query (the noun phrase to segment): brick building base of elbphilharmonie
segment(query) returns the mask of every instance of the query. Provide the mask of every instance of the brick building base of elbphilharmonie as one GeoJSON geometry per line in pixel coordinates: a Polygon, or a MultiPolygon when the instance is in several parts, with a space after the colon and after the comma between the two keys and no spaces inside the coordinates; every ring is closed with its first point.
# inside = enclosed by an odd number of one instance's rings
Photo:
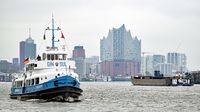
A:
{"type": "Polygon", "coordinates": [[[126,76],[139,75],[140,71],[140,68],[141,64],[142,63],[133,61],[125,60],[118,60],[116,61],[105,61],[101,62],[101,74],[105,76],[126,76]]]}

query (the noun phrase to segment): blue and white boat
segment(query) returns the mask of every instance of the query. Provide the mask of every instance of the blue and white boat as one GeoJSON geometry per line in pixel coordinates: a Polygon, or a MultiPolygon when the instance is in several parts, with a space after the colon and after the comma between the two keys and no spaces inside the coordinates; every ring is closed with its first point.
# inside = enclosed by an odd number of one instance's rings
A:
{"type": "Polygon", "coordinates": [[[72,60],[67,59],[67,55],[66,46],[55,46],[55,42],[57,42],[56,45],[60,42],[65,40],[61,30],[58,26],[58,28],[54,28],[54,18],[52,18],[52,28],[47,27],[44,32],[51,31],[52,39],[51,37],[52,44],[51,46],[47,46],[45,51],[43,53],[42,51],[42,56],[37,55],[39,56],[35,59],[33,60],[25,60],[26,64],[25,65],[25,70],[22,74],[18,74],[18,75],[14,80],[13,78],[12,84],[10,98],[15,99],[25,100],[32,99],[39,99],[52,100],[67,101],[70,99],[78,100],[79,96],[82,95],[82,89],[80,88],[80,84],[78,76],[79,75],[74,72],[75,66],[75,62],[72,60]],[[61,32],[62,36],[60,40],[54,41],[58,38],[55,38],[55,32],[61,32]]]}

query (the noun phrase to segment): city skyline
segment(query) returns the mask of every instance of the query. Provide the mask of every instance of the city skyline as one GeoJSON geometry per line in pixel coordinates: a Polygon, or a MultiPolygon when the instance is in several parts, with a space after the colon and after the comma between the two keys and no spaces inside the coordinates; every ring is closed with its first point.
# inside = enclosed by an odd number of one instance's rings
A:
{"type": "Polygon", "coordinates": [[[0,32],[2,36],[0,39],[0,59],[6,59],[10,60],[14,57],[19,57],[19,48],[18,44],[21,40],[25,40],[28,36],[28,31],[30,27],[32,30],[32,37],[36,44],[40,44],[43,38],[43,32],[46,27],[50,26],[51,18],[51,14],[53,13],[57,23],[63,30],[68,45],[71,51],[75,45],[81,45],[85,47],[87,57],[95,55],[100,56],[100,39],[107,34],[109,29],[114,27],[118,28],[123,24],[132,31],[133,35],[137,35],[142,40],[142,52],[153,52],[156,54],[161,54],[165,55],[169,52],[175,52],[186,53],[188,60],[188,64],[189,70],[198,70],[200,66],[198,62],[198,57],[200,57],[200,53],[198,51],[200,38],[200,33],[198,30],[200,26],[200,10],[199,1],[195,0],[188,1],[184,0],[179,0],[175,1],[171,0],[167,1],[157,0],[124,0],[110,1],[112,0],[92,1],[87,0],[85,1],[75,1],[71,0],[67,1],[61,0],[60,2],[47,0],[42,1],[34,0],[27,1],[23,0],[19,1],[1,0],[0,19],[0,32]]]}

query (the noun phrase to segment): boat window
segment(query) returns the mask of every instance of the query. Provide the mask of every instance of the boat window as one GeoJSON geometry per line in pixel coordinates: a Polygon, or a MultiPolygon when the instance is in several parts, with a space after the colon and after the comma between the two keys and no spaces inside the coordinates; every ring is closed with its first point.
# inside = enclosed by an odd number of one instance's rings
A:
{"type": "Polygon", "coordinates": [[[15,82],[15,87],[17,87],[17,82],[15,82]]]}
{"type": "Polygon", "coordinates": [[[29,84],[31,87],[32,82],[31,78],[30,80],[30,84],[29,84]]]}
{"type": "Polygon", "coordinates": [[[32,81],[31,85],[34,85],[34,79],[32,79],[32,81]]]}
{"type": "Polygon", "coordinates": [[[37,67],[37,64],[35,64],[34,67],[37,67]]]}
{"type": "Polygon", "coordinates": [[[63,54],[63,60],[66,60],[66,56],[67,55],[63,54]]]}
{"type": "Polygon", "coordinates": [[[39,78],[36,78],[35,80],[35,84],[39,84],[39,78]]]}
{"type": "Polygon", "coordinates": [[[16,87],[18,87],[18,82],[16,82],[16,87]]]}
{"type": "Polygon", "coordinates": [[[22,81],[20,81],[20,87],[22,87],[22,81]]]}
{"type": "Polygon", "coordinates": [[[18,87],[20,87],[20,80],[18,83],[18,87]]]}
{"type": "Polygon", "coordinates": [[[58,60],[58,56],[59,55],[55,54],[55,60],[58,60]]]}
{"type": "Polygon", "coordinates": [[[43,60],[47,59],[46,58],[46,53],[43,53],[42,56],[43,60]]]}
{"type": "Polygon", "coordinates": [[[52,53],[51,58],[51,60],[54,60],[54,55],[52,53]]]}
{"type": "Polygon", "coordinates": [[[47,60],[50,60],[50,55],[48,53],[47,58],[47,60]]]}
{"type": "Polygon", "coordinates": [[[28,86],[28,80],[26,80],[26,84],[24,85],[28,86]]]}
{"type": "Polygon", "coordinates": [[[59,60],[62,60],[62,55],[60,53],[59,58],[59,60]]]}

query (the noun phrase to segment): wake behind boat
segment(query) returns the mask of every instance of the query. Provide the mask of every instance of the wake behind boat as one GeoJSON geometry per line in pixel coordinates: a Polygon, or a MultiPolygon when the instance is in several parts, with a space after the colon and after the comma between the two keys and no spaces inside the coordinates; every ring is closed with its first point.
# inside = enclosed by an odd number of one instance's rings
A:
{"type": "MultiPolygon", "coordinates": [[[[49,27],[45,30],[45,32],[50,30],[52,32],[52,44],[51,46],[47,46],[45,51],[43,53],[42,51],[42,56],[38,56],[35,60],[31,60],[27,59],[23,61],[26,62],[25,67],[25,72],[19,75],[17,78],[13,79],[12,84],[10,98],[15,99],[25,100],[32,99],[39,99],[52,100],[61,101],[78,100],[79,96],[82,94],[82,90],[80,87],[80,83],[78,77],[78,73],[77,75],[74,71],[75,67],[75,62],[67,59],[67,53],[65,49],[65,46],[59,47],[60,46],[55,46],[55,42],[59,43],[59,42],[63,40],[64,42],[64,36],[60,28],[59,27],[55,29],[54,26],[54,18],[52,18],[52,26],[51,30],[49,27]],[[54,32],[56,31],[60,31],[62,36],[61,37],[62,40],[56,41],[55,40],[54,32]]],[[[45,35],[44,33],[44,38],[46,38],[45,35]]]]}

